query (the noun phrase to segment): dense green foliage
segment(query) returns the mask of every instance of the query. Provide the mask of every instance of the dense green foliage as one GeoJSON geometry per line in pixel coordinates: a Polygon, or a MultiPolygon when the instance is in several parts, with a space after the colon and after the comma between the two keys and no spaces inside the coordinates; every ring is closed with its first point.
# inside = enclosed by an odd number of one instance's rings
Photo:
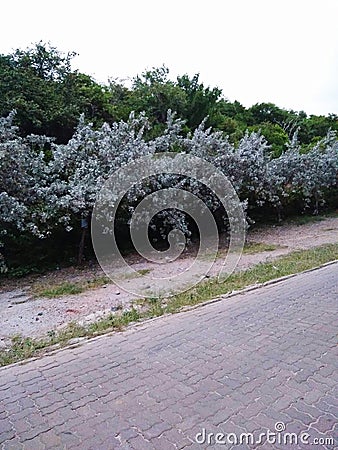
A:
{"type": "Polygon", "coordinates": [[[88,120],[101,124],[105,121],[113,119],[113,109],[110,101],[111,97],[108,87],[101,86],[89,76],[78,72],[71,69],[71,60],[75,54],[71,53],[64,55],[55,48],[40,43],[34,48],[23,51],[19,50],[9,55],[0,55],[0,116],[5,116],[13,110],[17,111],[16,122],[23,134],[44,134],[55,138],[60,142],[67,142],[72,135],[81,113],[85,114],[88,120]]]}
{"type": "Polygon", "coordinates": [[[298,136],[301,145],[306,146],[325,136],[329,129],[338,131],[338,116],[334,114],[326,116],[309,116],[303,111],[298,112],[281,108],[271,103],[262,103],[246,108],[237,101],[231,102],[226,99],[220,89],[207,87],[200,81],[198,73],[191,77],[186,74],[180,76],[174,81],[169,78],[169,70],[164,67],[148,70],[133,79],[130,88],[118,80],[111,80],[105,85],[98,83],[91,77],[72,69],[71,62],[76,53],[63,54],[55,48],[40,42],[35,47],[17,51],[8,55],[0,55],[0,117],[7,116],[13,109],[17,111],[15,123],[23,134],[43,134],[56,138],[57,143],[66,143],[72,135],[78,122],[80,114],[84,113],[86,119],[99,127],[104,122],[127,120],[132,111],[139,112],[144,111],[147,117],[151,120],[153,137],[163,131],[168,109],[176,111],[178,116],[186,121],[186,131],[192,131],[207,117],[207,125],[228,134],[231,142],[237,143],[244,135],[247,128],[253,131],[260,129],[268,141],[276,155],[280,154],[295,130],[299,127],[298,136]]]}

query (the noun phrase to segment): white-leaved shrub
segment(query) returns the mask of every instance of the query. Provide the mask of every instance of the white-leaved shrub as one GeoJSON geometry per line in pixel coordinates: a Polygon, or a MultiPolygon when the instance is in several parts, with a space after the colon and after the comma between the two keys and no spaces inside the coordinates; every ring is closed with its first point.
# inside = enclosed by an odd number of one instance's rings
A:
{"type": "MultiPolygon", "coordinates": [[[[5,118],[0,118],[0,244],[6,233],[16,234],[28,233],[41,239],[63,226],[68,232],[82,219],[89,220],[98,193],[109,176],[121,167],[143,156],[164,152],[182,152],[202,158],[213,164],[228,177],[248,212],[253,209],[275,208],[279,219],[284,208],[296,200],[304,209],[312,207],[315,214],[324,202],[328,192],[337,185],[338,159],[338,139],[332,131],[308,151],[304,153],[298,143],[296,132],[284,152],[277,158],[272,158],[267,140],[258,132],[246,133],[236,147],[222,133],[206,129],[204,121],[194,132],[185,137],[182,132],[184,122],[168,111],[166,129],[157,137],[150,140],[145,137],[150,124],[144,114],[137,115],[131,114],[128,121],[121,121],[96,129],[81,118],[73,136],[67,144],[55,145],[45,136],[20,137],[13,124],[14,112],[5,118]]],[[[191,177],[183,177],[176,174],[164,174],[136,184],[126,195],[122,225],[126,226],[139,201],[156,190],[172,187],[186,190],[195,194],[215,213],[220,209],[220,202],[203,184],[191,177]]],[[[150,226],[160,235],[165,236],[170,228],[180,228],[188,237],[191,231],[186,215],[177,209],[168,209],[161,212],[150,226]]],[[[143,221],[141,216],[134,221],[143,221]]]]}
{"type": "MultiPolygon", "coordinates": [[[[12,124],[14,113],[5,118],[0,119],[0,241],[7,233],[26,232],[41,238],[50,233],[53,227],[51,220],[54,214],[53,208],[49,196],[49,175],[45,152],[45,145],[50,143],[50,139],[43,136],[30,135],[24,138],[18,135],[18,131],[12,124]]],[[[3,263],[0,268],[4,269],[3,263]]]]}

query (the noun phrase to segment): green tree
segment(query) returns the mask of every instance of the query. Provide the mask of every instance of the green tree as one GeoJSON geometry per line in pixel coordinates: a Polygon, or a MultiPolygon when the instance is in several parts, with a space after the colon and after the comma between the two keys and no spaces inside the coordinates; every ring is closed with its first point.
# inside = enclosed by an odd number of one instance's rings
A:
{"type": "Polygon", "coordinates": [[[141,74],[141,76],[136,76],[133,80],[132,92],[128,100],[131,110],[138,112],[144,111],[150,119],[156,130],[156,124],[158,129],[162,129],[166,123],[167,117],[167,112],[169,109],[178,113],[179,116],[184,116],[184,112],[186,105],[186,95],[179,86],[168,78],[169,70],[164,66],[158,68],[154,68],[141,74]]]}
{"type": "Polygon", "coordinates": [[[327,116],[321,116],[311,115],[308,117],[304,117],[300,123],[299,132],[299,139],[302,144],[309,144],[314,143],[326,136],[327,132],[331,129],[333,131],[338,131],[338,116],[334,114],[331,114],[327,116]]]}
{"type": "Polygon", "coordinates": [[[177,78],[177,86],[182,89],[186,96],[186,103],[183,118],[187,120],[187,124],[190,129],[195,129],[207,116],[207,126],[218,127],[222,121],[222,119],[218,104],[221,97],[222,91],[218,88],[213,88],[205,87],[204,84],[199,81],[199,74],[195,74],[191,79],[187,74],[177,78]]]}
{"type": "Polygon", "coordinates": [[[52,46],[39,42],[35,47],[24,50],[17,50],[11,55],[0,55],[0,115],[7,115],[13,110],[17,111],[15,121],[23,135],[34,134],[44,134],[55,137],[58,142],[67,142],[72,135],[81,113],[85,114],[86,118],[100,124],[105,120],[111,120],[113,111],[110,101],[109,88],[96,83],[91,77],[71,70],[71,61],[75,53],[64,54],[52,46]]]}
{"type": "Polygon", "coordinates": [[[266,139],[270,146],[270,150],[273,157],[279,157],[285,149],[286,145],[289,141],[288,133],[279,125],[274,123],[266,122],[261,124],[250,127],[249,128],[250,131],[260,132],[266,139]]]}
{"type": "Polygon", "coordinates": [[[256,104],[251,107],[247,109],[247,121],[248,125],[255,125],[268,122],[272,123],[276,123],[281,125],[286,122],[289,118],[289,113],[285,110],[280,108],[272,103],[259,103],[261,104],[256,104]]]}

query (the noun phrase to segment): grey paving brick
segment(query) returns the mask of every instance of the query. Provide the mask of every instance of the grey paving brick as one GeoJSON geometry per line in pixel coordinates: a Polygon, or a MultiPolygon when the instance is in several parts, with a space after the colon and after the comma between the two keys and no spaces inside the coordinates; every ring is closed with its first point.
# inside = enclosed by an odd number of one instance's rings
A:
{"type": "MultiPolygon", "coordinates": [[[[334,427],[337,422],[335,343],[337,307],[337,264],[269,286],[180,314],[162,318],[134,329],[104,337],[20,365],[0,369],[0,432],[2,448],[93,449],[199,449],[204,447],[195,442],[195,436],[203,427],[209,432],[253,432],[257,435],[268,429],[274,431],[276,422],[283,422],[290,433],[308,429],[312,436],[328,438],[335,433],[334,427]]],[[[244,444],[235,448],[248,448],[244,444]]]]}
{"type": "Polygon", "coordinates": [[[327,432],[333,431],[335,424],[336,426],[337,420],[333,415],[329,414],[325,414],[325,415],[320,416],[318,420],[314,423],[312,425],[313,428],[324,434],[329,433],[327,432]]]}
{"type": "Polygon", "coordinates": [[[295,407],[289,407],[285,412],[290,418],[294,420],[298,420],[305,425],[308,426],[316,420],[310,415],[302,411],[297,410],[295,407]]]}
{"type": "Polygon", "coordinates": [[[131,439],[130,438],[129,445],[130,445],[132,449],[139,450],[155,450],[156,448],[151,442],[146,440],[141,436],[140,435],[136,437],[131,439]]]}
{"type": "Polygon", "coordinates": [[[0,438],[0,444],[4,442],[15,438],[16,437],[16,433],[14,429],[12,428],[8,429],[3,430],[5,431],[1,431],[0,438]]]}
{"type": "Polygon", "coordinates": [[[4,442],[1,447],[2,450],[19,450],[24,448],[22,443],[20,443],[18,438],[16,438],[4,442]]]}

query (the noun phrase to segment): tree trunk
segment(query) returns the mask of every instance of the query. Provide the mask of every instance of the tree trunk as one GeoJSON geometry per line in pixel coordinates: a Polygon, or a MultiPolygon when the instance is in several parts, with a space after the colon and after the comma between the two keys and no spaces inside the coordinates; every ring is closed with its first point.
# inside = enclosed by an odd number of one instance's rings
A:
{"type": "Polygon", "coordinates": [[[78,265],[81,265],[84,259],[85,237],[86,239],[87,229],[88,228],[83,227],[82,229],[81,238],[79,246],[78,259],[78,265]]]}
{"type": "Polygon", "coordinates": [[[319,196],[316,192],[315,195],[315,204],[314,215],[318,215],[319,213],[319,196]]]}

